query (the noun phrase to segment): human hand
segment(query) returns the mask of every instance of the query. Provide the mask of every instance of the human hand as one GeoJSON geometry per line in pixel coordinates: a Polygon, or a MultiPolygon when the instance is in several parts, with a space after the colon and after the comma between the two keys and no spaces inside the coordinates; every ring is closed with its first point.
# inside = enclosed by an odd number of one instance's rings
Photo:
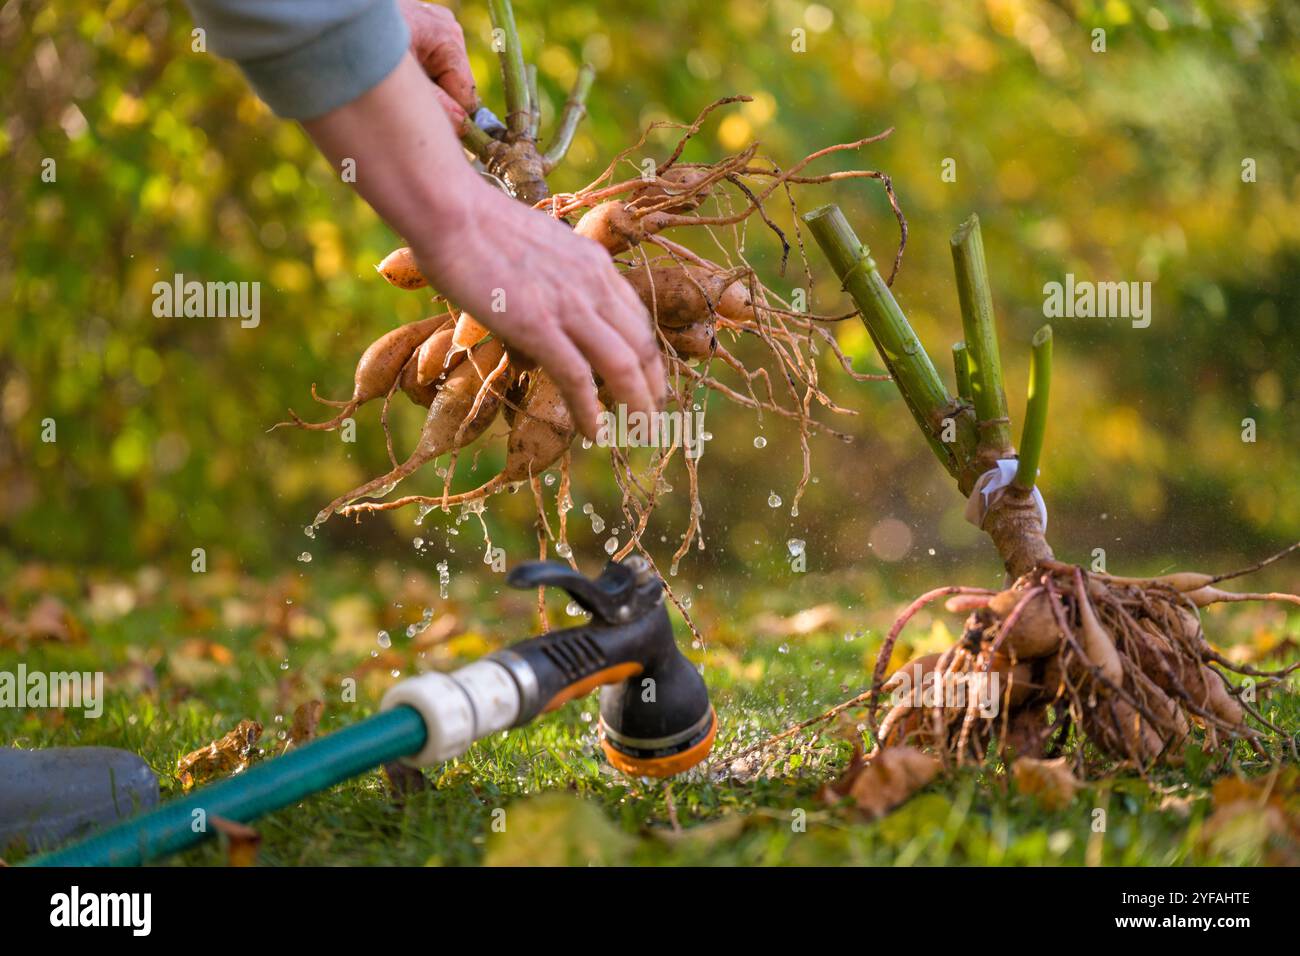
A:
{"type": "Polygon", "coordinates": [[[475,83],[469,65],[463,31],[449,8],[419,0],[398,0],[398,6],[411,34],[411,52],[415,59],[434,82],[436,96],[458,132],[468,116],[475,111],[479,104],[475,83]]]}
{"type": "Polygon", "coordinates": [[[541,364],[560,388],[578,427],[588,438],[595,438],[599,411],[591,371],[600,375],[613,399],[626,405],[629,412],[653,413],[662,407],[666,391],[665,375],[650,316],[638,296],[618,272],[604,248],[547,215],[525,207],[477,179],[458,191],[467,201],[462,215],[441,218],[437,234],[424,243],[412,238],[412,247],[422,270],[436,288],[506,341],[509,348],[541,364]]]}

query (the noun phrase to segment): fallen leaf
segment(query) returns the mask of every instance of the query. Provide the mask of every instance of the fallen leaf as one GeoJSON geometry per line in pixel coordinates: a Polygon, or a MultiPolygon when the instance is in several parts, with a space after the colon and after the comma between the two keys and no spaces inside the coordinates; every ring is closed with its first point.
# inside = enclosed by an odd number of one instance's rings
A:
{"type": "Polygon", "coordinates": [[[67,643],[78,643],[84,640],[86,636],[85,630],[58,598],[48,594],[41,597],[27,613],[23,626],[24,635],[30,640],[51,640],[67,643]]]}
{"type": "Polygon", "coordinates": [[[237,727],[219,739],[179,759],[176,777],[186,791],[217,776],[224,776],[239,772],[247,768],[256,756],[255,745],[262,733],[263,726],[255,720],[242,720],[237,727]]]}
{"type": "Polygon", "coordinates": [[[324,704],[322,700],[312,700],[299,705],[293,713],[291,727],[282,753],[296,747],[309,742],[315,738],[317,729],[323,712],[324,704]]]}
{"type": "Polygon", "coordinates": [[[1212,793],[1213,812],[1202,828],[1200,838],[1203,848],[1238,865],[1262,864],[1277,866],[1300,866],[1300,769],[1290,767],[1259,778],[1225,777],[1215,782],[1212,793]]]}
{"type": "Polygon", "coordinates": [[[244,824],[214,815],[209,817],[209,821],[213,827],[225,840],[228,865],[232,867],[250,867],[256,865],[261,839],[258,831],[244,824]]]}
{"type": "Polygon", "coordinates": [[[772,614],[765,614],[756,619],[754,626],[760,633],[773,637],[782,637],[806,635],[828,628],[840,618],[841,611],[836,605],[827,603],[805,609],[785,618],[772,614]]]}
{"type": "Polygon", "coordinates": [[[1049,811],[1062,809],[1070,804],[1083,784],[1073,775],[1066,757],[1044,760],[1021,756],[1013,762],[1012,769],[1016,790],[1023,795],[1036,797],[1039,803],[1049,811]]]}
{"type": "Polygon", "coordinates": [[[550,793],[516,802],[506,809],[493,811],[484,863],[491,866],[564,866],[619,865],[627,862],[636,842],[609,820],[598,804],[566,794],[550,793]]]}
{"type": "Polygon", "coordinates": [[[657,829],[652,831],[653,835],[670,846],[710,848],[730,842],[739,837],[751,820],[749,816],[738,813],[730,813],[717,820],[679,830],[657,829]]]}
{"type": "Polygon", "coordinates": [[[397,806],[403,806],[410,795],[429,789],[429,781],[419,769],[400,762],[391,762],[383,765],[382,769],[388,782],[390,797],[397,806]]]}
{"type": "Polygon", "coordinates": [[[939,760],[912,747],[903,746],[883,749],[869,761],[863,759],[859,748],[855,747],[854,756],[846,773],[837,781],[824,789],[823,799],[834,804],[846,796],[852,798],[858,809],[872,818],[879,818],[906,801],[916,792],[928,784],[939,773],[941,765],[939,760]]]}

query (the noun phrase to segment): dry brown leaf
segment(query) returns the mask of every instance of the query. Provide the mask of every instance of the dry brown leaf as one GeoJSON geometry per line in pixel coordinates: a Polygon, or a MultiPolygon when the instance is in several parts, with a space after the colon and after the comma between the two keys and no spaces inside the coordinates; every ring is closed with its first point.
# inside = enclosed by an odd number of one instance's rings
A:
{"type": "Polygon", "coordinates": [[[48,594],[42,596],[28,612],[22,626],[25,637],[30,640],[52,640],[67,643],[79,643],[86,638],[86,630],[58,598],[48,594]]]}
{"type": "Polygon", "coordinates": [[[313,740],[323,713],[324,703],[320,700],[312,700],[299,705],[293,713],[291,727],[284,748],[284,752],[313,740]]]}
{"type": "Polygon", "coordinates": [[[1023,795],[1036,797],[1040,804],[1049,811],[1061,809],[1069,805],[1083,784],[1073,775],[1066,756],[1048,760],[1022,757],[1015,760],[1012,766],[1013,778],[1017,791],[1023,795]]]}
{"type": "Polygon", "coordinates": [[[244,824],[218,816],[209,816],[209,821],[215,830],[226,838],[227,862],[230,867],[250,867],[256,865],[261,838],[258,831],[244,824]]]}
{"type": "Polygon", "coordinates": [[[883,749],[868,762],[862,759],[860,751],[856,747],[852,762],[843,777],[826,788],[823,797],[829,802],[837,802],[845,796],[851,797],[860,811],[873,818],[879,818],[903,803],[932,780],[941,770],[940,760],[912,747],[903,746],[883,749]]]}
{"type": "Polygon", "coordinates": [[[263,728],[259,722],[249,719],[241,721],[237,727],[219,739],[179,759],[177,767],[177,778],[185,790],[219,776],[225,776],[246,769],[256,756],[255,745],[261,735],[263,728]]]}
{"type": "Polygon", "coordinates": [[[404,805],[406,798],[412,794],[429,789],[429,781],[420,770],[400,762],[391,762],[383,765],[382,769],[388,781],[390,796],[394,803],[399,806],[404,805]]]}
{"type": "Polygon", "coordinates": [[[1214,811],[1204,824],[1200,838],[1203,846],[1216,854],[1279,866],[1300,866],[1300,770],[1290,767],[1259,778],[1224,777],[1215,782],[1212,793],[1214,811]]]}
{"type": "Polygon", "coordinates": [[[783,637],[807,635],[824,629],[834,624],[840,617],[841,611],[836,605],[827,603],[805,609],[785,618],[772,614],[765,614],[756,619],[754,626],[760,633],[774,637],[783,637]]]}

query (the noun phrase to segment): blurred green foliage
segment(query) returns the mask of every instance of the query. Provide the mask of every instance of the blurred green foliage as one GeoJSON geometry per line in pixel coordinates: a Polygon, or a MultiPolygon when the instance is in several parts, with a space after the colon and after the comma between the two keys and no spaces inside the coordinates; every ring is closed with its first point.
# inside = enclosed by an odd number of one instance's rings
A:
{"type": "MultiPolygon", "coordinates": [[[[946,239],[972,210],[982,217],[1017,432],[1032,332],[1041,322],[1045,281],[1151,281],[1155,313],[1149,329],[1103,318],[1057,320],[1057,375],[1041,480],[1059,553],[1077,561],[1104,547],[1112,566],[1178,553],[1181,564],[1300,538],[1300,355],[1294,323],[1300,308],[1300,7],[1259,2],[853,2],[518,2],[516,12],[527,53],[539,66],[547,131],[583,58],[600,70],[586,120],[553,189],[585,184],[652,119],[687,121],[715,97],[748,92],[754,102],[713,116],[685,158],[711,161],[757,137],[765,154],[784,166],[817,148],[895,127],[889,140],[817,168],[873,167],[891,174],[912,231],[895,292],[942,368],[960,328],[946,239]],[[1241,440],[1246,418],[1256,422],[1256,442],[1241,440]],[[1243,161],[1253,160],[1256,182],[1243,182],[1243,161]]],[[[312,543],[299,534],[320,503],[387,465],[376,409],[361,414],[355,445],[328,434],[265,430],[291,406],[307,414],[310,384],[341,397],[364,345],[399,322],[430,315],[427,297],[387,288],[371,266],[399,242],[292,126],[268,114],[231,64],[191,49],[191,21],[179,2],[10,2],[0,7],[0,223],[0,545],[22,557],[187,569],[193,547],[248,569],[282,567],[302,550],[392,556],[420,532],[407,514],[357,525],[335,521],[312,543]],[[261,326],[246,330],[234,319],[155,318],[151,286],[178,273],[199,280],[262,282],[261,326]],[[49,418],[58,440],[41,441],[49,418]]],[[[704,568],[784,570],[787,538],[806,539],[810,568],[827,568],[886,556],[941,563],[991,555],[887,383],[853,384],[829,361],[822,377],[838,400],[858,410],[853,445],[813,438],[815,476],[797,518],[788,513],[800,465],[796,430],[712,399],[702,475],[708,551],[691,559],[704,568]]],[[[882,261],[891,257],[898,231],[878,185],[856,181],[803,189],[800,207],[838,201],[882,261]]],[[[501,109],[485,5],[465,2],[458,7],[485,103],[501,109]]],[[[579,452],[574,496],[616,524],[617,496],[603,454],[579,452]]],[[[488,521],[515,557],[533,547],[529,495],[494,502],[488,521]]],[[[746,253],[776,290],[807,284],[797,258],[781,278],[771,234],[751,225],[746,253]]],[[[815,311],[846,307],[815,252],[810,250],[815,311]]],[[[862,328],[850,321],[836,331],[859,368],[875,366],[862,328]]],[[[684,493],[660,517],[667,550],[684,526],[684,493]]],[[[599,536],[574,512],[579,557],[602,558],[599,536]]],[[[413,443],[420,414],[400,399],[398,434],[413,443]]],[[[653,136],[641,154],[662,159],[677,136],[653,136]]],[[[479,476],[501,462],[500,439],[479,461],[479,476]]],[[[432,489],[442,482],[429,474],[409,484],[432,489]]],[[[790,232],[789,209],[772,214],[790,232]]]]}

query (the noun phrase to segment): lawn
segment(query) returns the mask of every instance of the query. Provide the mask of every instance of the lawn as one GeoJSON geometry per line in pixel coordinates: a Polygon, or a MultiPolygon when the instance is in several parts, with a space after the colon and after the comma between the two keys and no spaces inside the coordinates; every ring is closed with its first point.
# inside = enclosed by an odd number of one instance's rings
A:
{"type": "MultiPolygon", "coordinates": [[[[797,588],[747,587],[726,593],[697,589],[691,608],[706,640],[700,647],[674,614],[680,642],[703,668],[721,722],[713,760],[670,784],[626,779],[604,762],[597,737],[597,697],[584,698],[517,731],[498,735],[444,766],[393,781],[377,770],[258,821],[258,863],[276,865],[670,864],[1075,865],[1253,864],[1298,862],[1295,767],[1270,777],[1270,765],[1239,744],[1230,766],[1213,766],[1196,750],[1188,751],[1185,765],[1149,777],[1089,765],[1089,781],[1062,807],[1020,791],[996,763],[943,776],[879,821],[821,798],[822,787],[845,771],[862,728],[862,711],[819,725],[728,767],[720,760],[862,691],[882,633],[909,597],[864,574],[804,576],[797,588]]],[[[70,570],[32,565],[7,569],[2,600],[9,613],[0,651],[36,670],[104,670],[108,697],[101,719],[84,719],[80,712],[0,710],[0,737],[19,747],[105,744],[141,753],[161,776],[164,799],[181,791],[176,761],[251,718],[265,727],[259,746],[266,758],[280,750],[298,704],[324,700],[321,734],[372,714],[384,688],[419,669],[454,667],[525,635],[535,622],[533,596],[509,591],[491,572],[458,575],[443,589],[436,573],[407,572],[387,563],[366,571],[307,566],[264,582],[224,569],[168,576],[150,569],[129,577],[85,577],[70,570]],[[340,689],[347,676],[357,680],[356,702],[342,702],[340,689]],[[27,617],[38,596],[46,597],[42,613],[27,617]]],[[[1261,667],[1295,657],[1300,615],[1274,607],[1238,606],[1212,613],[1207,624],[1228,654],[1261,667]]],[[[936,606],[910,623],[898,659],[948,645],[961,621],[936,606]]],[[[1291,685],[1261,696],[1261,711],[1282,728],[1300,728],[1300,701],[1291,685]]],[[[221,865],[230,848],[214,840],[168,861],[176,864],[221,865]]],[[[549,610],[557,626],[575,622],[557,598],[549,610]]],[[[11,864],[25,858],[21,847],[2,853],[11,864]]]]}

